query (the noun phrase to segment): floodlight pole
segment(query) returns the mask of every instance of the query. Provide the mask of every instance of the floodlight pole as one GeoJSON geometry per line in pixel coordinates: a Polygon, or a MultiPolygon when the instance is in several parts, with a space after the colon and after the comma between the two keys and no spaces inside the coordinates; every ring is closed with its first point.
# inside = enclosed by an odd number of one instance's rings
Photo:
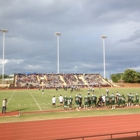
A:
{"type": "Polygon", "coordinates": [[[105,39],[108,37],[105,35],[100,36],[102,37],[103,41],[103,62],[104,72],[104,80],[106,78],[106,74],[105,73],[106,73],[105,66],[105,39]]]}
{"type": "Polygon", "coordinates": [[[55,34],[57,37],[57,74],[59,74],[59,36],[61,36],[61,33],[59,32],[55,32],[55,34]]]}
{"type": "Polygon", "coordinates": [[[0,30],[3,34],[3,53],[2,66],[2,85],[4,82],[4,60],[5,46],[5,34],[9,31],[6,29],[0,29],[0,30]]]}

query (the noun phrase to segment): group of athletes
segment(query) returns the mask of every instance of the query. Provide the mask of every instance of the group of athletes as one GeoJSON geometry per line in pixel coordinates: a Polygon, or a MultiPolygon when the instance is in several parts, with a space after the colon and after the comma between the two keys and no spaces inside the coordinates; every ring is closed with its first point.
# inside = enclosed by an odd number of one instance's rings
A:
{"type": "MultiPolygon", "coordinates": [[[[108,88],[105,96],[103,93],[101,96],[97,97],[93,92],[92,96],[88,90],[87,94],[88,95],[84,97],[83,98],[81,94],[77,94],[74,98],[72,96],[68,96],[70,97],[60,95],[59,99],[60,105],[64,107],[64,109],[71,109],[75,107],[76,105],[76,109],[84,108],[84,109],[100,107],[105,107],[109,108],[114,109],[118,107],[122,107],[135,105],[139,105],[139,95],[137,93],[134,95],[131,93],[127,94],[127,97],[124,96],[117,92],[116,95],[112,93],[112,94],[109,95],[109,93],[108,88]]],[[[55,105],[55,102],[52,101],[52,105],[55,105]]]]}

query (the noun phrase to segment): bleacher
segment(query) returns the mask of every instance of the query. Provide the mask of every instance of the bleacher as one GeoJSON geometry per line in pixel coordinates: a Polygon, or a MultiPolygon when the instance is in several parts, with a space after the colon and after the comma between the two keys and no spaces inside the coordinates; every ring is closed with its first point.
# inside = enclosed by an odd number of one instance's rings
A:
{"type": "Polygon", "coordinates": [[[16,87],[27,87],[27,85],[30,85],[32,87],[42,86],[49,87],[59,87],[68,86],[66,87],[75,86],[86,87],[90,86],[99,87],[99,86],[104,87],[108,87],[112,86],[109,82],[104,79],[100,74],[35,74],[37,73],[29,74],[23,74],[19,73],[14,75],[14,84],[12,84],[16,87]]]}

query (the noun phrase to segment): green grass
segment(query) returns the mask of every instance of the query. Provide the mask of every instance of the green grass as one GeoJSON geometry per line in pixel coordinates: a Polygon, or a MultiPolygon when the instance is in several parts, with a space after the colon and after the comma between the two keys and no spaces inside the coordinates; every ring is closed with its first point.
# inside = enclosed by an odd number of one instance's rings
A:
{"type": "MultiPolygon", "coordinates": [[[[111,115],[140,113],[140,109],[139,108],[129,109],[126,107],[127,108],[123,109],[109,110],[111,109],[105,110],[93,110],[65,112],[54,112],[38,114],[33,114],[23,115],[22,112],[40,111],[51,110],[57,110],[64,109],[59,107],[53,108],[52,109],[52,104],[51,100],[54,95],[57,97],[57,105],[59,105],[59,101],[58,98],[60,95],[69,97],[70,95],[74,98],[76,94],[82,94],[83,97],[87,95],[87,89],[81,89],[81,91],[80,92],[76,91],[70,92],[70,90],[65,91],[61,89],[57,91],[54,89],[45,90],[44,94],[42,94],[42,92],[37,89],[31,89],[29,90],[1,90],[0,93],[0,100],[1,104],[4,98],[8,98],[7,112],[16,111],[16,110],[21,111],[22,116],[14,117],[0,117],[0,122],[6,122],[25,121],[33,120],[52,119],[63,118],[76,117],[95,116],[111,115]]],[[[110,95],[112,93],[116,94],[117,90],[120,94],[124,94],[127,98],[127,93],[131,93],[135,95],[137,92],[139,95],[140,88],[110,88],[109,91],[110,95]]],[[[101,89],[95,88],[95,92],[96,96],[100,96],[102,94],[106,94],[106,89],[104,88],[101,89]]]]}

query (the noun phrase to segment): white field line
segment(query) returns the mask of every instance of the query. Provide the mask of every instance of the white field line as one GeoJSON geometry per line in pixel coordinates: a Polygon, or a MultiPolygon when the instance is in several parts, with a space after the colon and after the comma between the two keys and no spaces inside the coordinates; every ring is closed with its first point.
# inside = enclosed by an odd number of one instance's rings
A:
{"type": "MultiPolygon", "coordinates": [[[[54,96],[49,93],[46,93],[49,95],[53,97],[54,96]]],[[[59,97],[56,97],[56,99],[59,99],[59,97]]]]}
{"type": "Polygon", "coordinates": [[[10,98],[7,103],[7,106],[10,101],[12,97],[16,91],[16,89],[12,94],[10,98]]]}
{"type": "Polygon", "coordinates": [[[42,111],[42,110],[37,101],[29,91],[28,91],[36,103],[39,109],[42,111]]]}
{"type": "MultiPolygon", "coordinates": [[[[53,95],[49,93],[46,93],[50,96],[53,97],[53,95]]],[[[59,97],[55,96],[57,100],[58,99],[59,101],[59,97]]],[[[48,103],[48,105],[51,105],[51,103],[48,103]]]]}
{"type": "Polygon", "coordinates": [[[48,95],[52,96],[49,92],[48,95]]]}

